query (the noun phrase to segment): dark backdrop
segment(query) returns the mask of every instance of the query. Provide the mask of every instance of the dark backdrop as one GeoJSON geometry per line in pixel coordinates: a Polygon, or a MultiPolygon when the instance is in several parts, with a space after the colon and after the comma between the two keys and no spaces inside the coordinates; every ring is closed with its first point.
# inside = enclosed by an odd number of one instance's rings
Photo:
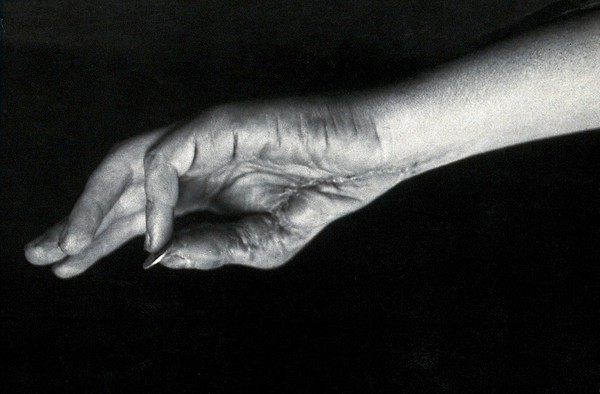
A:
{"type": "Polygon", "coordinates": [[[4,1],[3,116],[0,159],[0,249],[2,384],[12,391],[43,391],[59,388],[71,391],[170,387],[173,391],[246,392],[259,387],[265,392],[376,391],[385,388],[398,392],[455,391],[595,391],[599,390],[600,230],[600,138],[589,133],[530,144],[475,157],[406,181],[366,208],[331,225],[289,264],[270,272],[233,266],[210,272],[170,271],[160,267],[142,272],[142,239],[135,240],[77,279],[62,282],[45,269],[28,265],[22,254],[23,244],[67,214],[92,171],[115,142],[225,101],[323,91],[341,91],[390,83],[503,37],[536,26],[578,6],[579,1],[357,1],[247,2],[122,1],[67,1],[4,1]]]}

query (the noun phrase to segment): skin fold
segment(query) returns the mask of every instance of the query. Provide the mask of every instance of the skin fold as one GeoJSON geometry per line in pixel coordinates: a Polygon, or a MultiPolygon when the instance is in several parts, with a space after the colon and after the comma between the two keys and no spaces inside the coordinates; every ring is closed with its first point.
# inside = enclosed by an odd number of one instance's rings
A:
{"type": "Polygon", "coordinates": [[[147,266],[160,257],[159,264],[171,268],[210,269],[231,263],[259,268],[274,268],[286,262],[331,222],[364,206],[406,178],[469,156],[528,141],[600,127],[600,14],[596,11],[558,23],[496,45],[423,74],[407,82],[376,91],[361,92],[341,97],[316,97],[227,104],[208,110],[192,119],[144,134],[116,145],[92,175],[70,215],[24,247],[26,258],[34,265],[50,265],[57,277],[68,278],[78,275],[134,237],[145,234],[145,249],[151,253],[147,266]],[[173,218],[201,211],[238,218],[217,223],[202,222],[174,233],[173,218]]]}

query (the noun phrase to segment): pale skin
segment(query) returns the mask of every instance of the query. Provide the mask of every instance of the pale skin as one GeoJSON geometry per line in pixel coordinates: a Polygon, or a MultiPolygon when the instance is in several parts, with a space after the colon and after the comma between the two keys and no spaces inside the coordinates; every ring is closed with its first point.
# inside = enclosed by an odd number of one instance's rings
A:
{"type": "Polygon", "coordinates": [[[91,177],[70,215],[24,247],[26,258],[34,265],[49,265],[60,279],[79,275],[132,238],[145,234],[145,249],[151,254],[145,266],[155,263],[171,268],[212,269],[229,263],[269,269],[286,263],[329,223],[366,205],[401,181],[428,170],[474,155],[516,144],[563,134],[600,128],[600,12],[594,11],[526,34],[495,45],[404,82],[379,91],[361,92],[342,97],[317,97],[223,105],[203,112],[198,117],[135,137],[114,147],[91,177]],[[207,211],[224,215],[236,214],[235,220],[211,224],[204,223],[173,233],[173,217],[197,211],[207,211]]]}

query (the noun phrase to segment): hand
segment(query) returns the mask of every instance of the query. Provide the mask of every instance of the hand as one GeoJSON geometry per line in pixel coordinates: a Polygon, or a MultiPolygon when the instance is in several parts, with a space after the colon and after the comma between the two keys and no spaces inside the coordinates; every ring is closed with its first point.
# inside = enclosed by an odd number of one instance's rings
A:
{"type": "Polygon", "coordinates": [[[34,265],[53,265],[53,272],[63,279],[80,274],[133,237],[146,233],[145,247],[151,254],[148,263],[157,260],[166,267],[207,269],[229,264],[240,264],[260,268],[276,267],[287,261],[330,222],[365,205],[408,175],[409,171],[391,167],[387,152],[371,116],[363,107],[337,101],[321,99],[313,101],[290,101],[225,105],[205,112],[197,118],[134,138],[116,146],[92,175],[69,217],[48,230],[25,247],[26,258],[34,265]],[[223,223],[200,223],[173,235],[173,217],[197,211],[207,211],[224,215],[236,215],[238,219],[223,223]]]}

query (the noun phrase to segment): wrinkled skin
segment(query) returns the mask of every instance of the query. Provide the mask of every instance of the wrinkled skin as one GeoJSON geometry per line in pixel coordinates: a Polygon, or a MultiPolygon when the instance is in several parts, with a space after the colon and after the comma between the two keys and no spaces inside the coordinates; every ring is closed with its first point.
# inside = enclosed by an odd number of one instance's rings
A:
{"type": "Polygon", "coordinates": [[[469,156],[512,145],[599,127],[600,55],[600,13],[596,11],[509,40],[433,70],[389,89],[339,97],[225,105],[208,111],[194,119],[126,141],[113,149],[91,178],[69,217],[26,246],[26,258],[35,265],[52,265],[54,273],[63,279],[79,274],[131,238],[146,233],[146,249],[151,253],[150,260],[172,268],[212,268],[227,264],[240,264],[267,269],[283,264],[332,221],[367,204],[402,179],[469,156]],[[173,235],[173,217],[195,211],[206,211],[239,217],[224,223],[201,223],[173,235]]]}
{"type": "Polygon", "coordinates": [[[53,272],[62,279],[76,276],[132,238],[146,233],[146,249],[151,253],[150,260],[163,255],[160,264],[172,268],[208,269],[228,264],[240,264],[260,268],[272,268],[285,263],[330,222],[365,205],[394,185],[410,171],[392,166],[371,116],[347,103],[321,99],[316,101],[232,104],[209,110],[194,119],[136,137],[116,145],[92,175],[69,217],[46,231],[43,235],[26,246],[26,258],[35,265],[52,265],[53,272]],[[201,223],[173,234],[173,217],[198,211],[229,215],[234,214],[240,219],[217,224],[201,223]]]}

